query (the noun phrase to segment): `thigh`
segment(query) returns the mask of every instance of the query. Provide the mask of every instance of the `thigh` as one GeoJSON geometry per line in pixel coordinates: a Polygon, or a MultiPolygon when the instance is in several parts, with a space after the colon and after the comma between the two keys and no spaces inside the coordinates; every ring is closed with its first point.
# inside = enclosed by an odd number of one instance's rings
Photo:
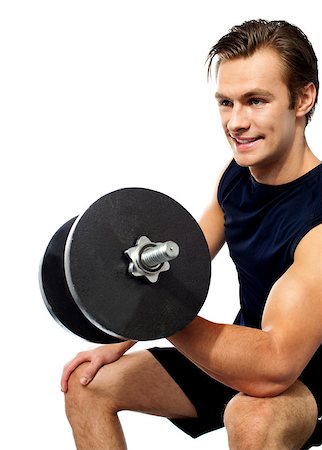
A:
{"type": "Polygon", "coordinates": [[[250,435],[257,432],[258,436],[264,436],[272,442],[280,442],[280,448],[295,449],[300,449],[312,434],[317,424],[318,411],[317,404],[311,392],[301,381],[298,381],[282,394],[278,396],[269,398],[257,398],[248,396],[240,393],[234,397],[228,405],[225,412],[225,424],[227,428],[228,434],[237,430],[239,434],[250,435]]]}
{"type": "Polygon", "coordinates": [[[197,416],[195,408],[183,391],[162,366],[152,355],[149,351],[140,351],[127,354],[114,363],[103,366],[98,372],[90,384],[84,388],[80,386],[78,381],[84,369],[83,365],[77,368],[72,375],[73,379],[69,381],[69,393],[75,388],[75,381],[78,385],[77,389],[84,395],[91,396],[110,407],[116,411],[129,410],[171,418],[193,418],[197,416]]]}
{"type": "Polygon", "coordinates": [[[171,422],[181,430],[194,438],[214,430],[223,427],[223,415],[227,404],[238,392],[230,388],[215,380],[190,361],[175,348],[160,348],[156,347],[149,350],[165,369],[184,392],[196,409],[198,417],[193,419],[171,419],[171,422]]]}

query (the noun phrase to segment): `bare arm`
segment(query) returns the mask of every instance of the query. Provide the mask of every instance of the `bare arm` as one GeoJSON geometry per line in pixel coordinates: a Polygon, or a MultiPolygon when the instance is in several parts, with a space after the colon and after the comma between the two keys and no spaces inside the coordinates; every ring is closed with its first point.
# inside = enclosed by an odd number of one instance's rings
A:
{"type": "Polygon", "coordinates": [[[253,396],[263,397],[277,395],[287,389],[298,377],[322,341],[322,224],[312,230],[302,239],[296,251],[294,263],[272,288],[264,311],[261,330],[238,326],[212,323],[202,318],[198,317],[182,331],[168,338],[178,349],[213,377],[237,390],[253,396]]]}

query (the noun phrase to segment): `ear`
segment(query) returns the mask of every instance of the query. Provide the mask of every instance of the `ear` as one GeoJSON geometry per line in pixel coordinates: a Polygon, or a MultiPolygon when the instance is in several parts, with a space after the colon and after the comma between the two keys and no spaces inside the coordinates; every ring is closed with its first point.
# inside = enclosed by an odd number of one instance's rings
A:
{"type": "Polygon", "coordinates": [[[310,83],[303,87],[300,92],[299,94],[297,103],[296,108],[296,116],[298,117],[302,117],[304,116],[311,110],[315,103],[316,95],[316,89],[315,85],[311,82],[310,83]]]}

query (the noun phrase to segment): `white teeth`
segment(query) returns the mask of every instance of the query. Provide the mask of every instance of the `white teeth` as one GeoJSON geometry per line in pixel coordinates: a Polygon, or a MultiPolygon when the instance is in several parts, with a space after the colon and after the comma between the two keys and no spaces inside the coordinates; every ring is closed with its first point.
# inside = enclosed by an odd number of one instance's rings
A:
{"type": "Polygon", "coordinates": [[[244,140],[236,139],[236,141],[240,144],[245,144],[255,141],[255,139],[244,140]]]}

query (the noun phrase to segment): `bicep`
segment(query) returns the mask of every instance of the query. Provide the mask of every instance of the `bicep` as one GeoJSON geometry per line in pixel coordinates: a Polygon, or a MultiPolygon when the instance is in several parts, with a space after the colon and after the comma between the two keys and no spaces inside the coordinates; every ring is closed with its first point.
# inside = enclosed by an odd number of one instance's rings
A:
{"type": "Polygon", "coordinates": [[[264,311],[262,323],[262,329],[270,334],[275,343],[277,351],[280,356],[280,364],[296,379],[302,371],[322,341],[322,224],[309,232],[302,240],[296,250],[293,264],[275,284],[270,293],[264,311]]]}

